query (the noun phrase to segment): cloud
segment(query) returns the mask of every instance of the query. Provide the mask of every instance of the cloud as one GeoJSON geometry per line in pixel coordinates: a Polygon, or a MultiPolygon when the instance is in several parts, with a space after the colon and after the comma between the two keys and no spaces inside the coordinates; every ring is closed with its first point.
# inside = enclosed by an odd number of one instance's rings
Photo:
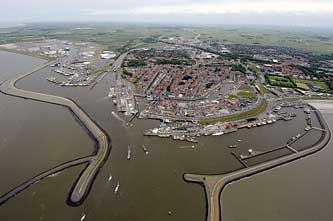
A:
{"type": "Polygon", "coordinates": [[[0,8],[0,23],[6,21],[12,22],[49,21],[64,21],[68,22],[75,21],[83,22],[87,21],[120,22],[144,22],[167,23],[172,24],[177,23],[200,24],[253,24],[298,26],[323,26],[332,28],[333,14],[333,0],[224,0],[120,0],[57,0],[56,3],[43,0],[31,0],[27,1],[17,0],[12,0],[8,1],[4,1],[0,8]]]}
{"type": "Polygon", "coordinates": [[[167,15],[178,14],[188,15],[199,14],[203,15],[212,14],[226,14],[259,13],[286,13],[315,14],[320,13],[322,14],[333,13],[333,2],[319,1],[297,1],[293,0],[287,1],[248,1],[242,1],[238,0],[238,1],[217,2],[181,4],[157,5],[139,6],[131,8],[105,9],[88,9],[84,12],[92,16],[119,15],[125,14],[134,15],[167,15]]]}

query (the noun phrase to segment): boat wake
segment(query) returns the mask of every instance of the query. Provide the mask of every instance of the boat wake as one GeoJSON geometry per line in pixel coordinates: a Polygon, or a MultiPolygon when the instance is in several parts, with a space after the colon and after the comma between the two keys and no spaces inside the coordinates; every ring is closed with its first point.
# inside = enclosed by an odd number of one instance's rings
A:
{"type": "Polygon", "coordinates": [[[126,121],[123,119],[116,113],[112,111],[111,113],[113,117],[114,115],[114,119],[115,118],[123,123],[123,126],[126,126],[126,121]]]}

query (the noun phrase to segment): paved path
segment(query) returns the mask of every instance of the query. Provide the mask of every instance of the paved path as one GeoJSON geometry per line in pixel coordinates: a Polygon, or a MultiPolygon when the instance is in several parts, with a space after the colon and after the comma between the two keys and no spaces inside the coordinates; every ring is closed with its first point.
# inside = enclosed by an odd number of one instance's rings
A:
{"type": "MultiPolygon", "coordinates": [[[[323,136],[320,142],[312,147],[302,151],[296,152],[287,156],[254,166],[246,168],[233,172],[227,174],[219,175],[206,175],[184,174],[184,179],[189,182],[201,183],[204,185],[206,193],[208,206],[207,217],[207,221],[218,221],[222,220],[222,208],[220,204],[220,197],[225,186],[230,183],[234,181],[242,179],[253,175],[279,166],[304,157],[314,153],[320,150],[325,147],[331,138],[331,132],[328,126],[322,116],[320,112],[316,111],[317,116],[323,129],[323,136]]],[[[333,114],[333,102],[328,109],[328,106],[323,104],[309,101],[310,104],[321,110],[320,107],[325,107],[325,111],[329,110],[333,114]]]]}
{"type": "Polygon", "coordinates": [[[82,203],[88,193],[96,175],[106,159],[107,159],[109,151],[109,139],[107,134],[72,100],[62,97],[29,91],[19,89],[15,87],[15,83],[19,80],[51,64],[53,62],[50,62],[39,66],[30,72],[19,76],[13,79],[8,80],[1,84],[0,89],[1,92],[8,95],[49,103],[59,105],[66,107],[78,117],[78,118],[89,132],[96,140],[98,149],[96,155],[89,160],[89,165],[80,176],[71,193],[68,202],[73,205],[78,205],[82,203]]]}

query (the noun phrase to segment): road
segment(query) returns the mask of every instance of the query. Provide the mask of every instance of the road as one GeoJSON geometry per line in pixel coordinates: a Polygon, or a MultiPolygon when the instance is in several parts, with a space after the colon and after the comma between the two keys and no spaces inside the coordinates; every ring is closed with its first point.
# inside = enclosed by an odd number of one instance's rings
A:
{"type": "MultiPolygon", "coordinates": [[[[234,181],[242,179],[271,169],[307,156],[312,154],[322,149],[330,142],[331,138],[331,131],[319,111],[315,111],[318,118],[322,127],[320,130],[324,133],[322,138],[320,142],[314,146],[305,150],[293,153],[284,157],[280,158],[264,163],[259,164],[255,166],[250,167],[226,174],[220,175],[204,175],[188,174],[184,174],[184,179],[189,182],[200,183],[204,185],[206,193],[208,206],[207,217],[207,221],[218,221],[222,220],[222,207],[220,204],[220,197],[225,186],[230,183],[234,181]]],[[[314,101],[309,101],[310,104],[316,107],[323,112],[323,107],[325,107],[325,111],[330,111],[330,113],[333,113],[333,101],[328,109],[327,104],[317,103],[314,101]]],[[[313,130],[317,130],[316,128],[312,128],[313,130]]]]}
{"type": "Polygon", "coordinates": [[[110,73],[116,72],[121,66],[123,61],[126,57],[128,53],[132,51],[131,49],[130,51],[128,51],[120,55],[112,65],[111,70],[108,71],[102,74],[98,77],[97,78],[93,84],[92,85],[90,89],[92,89],[101,81],[105,78],[105,76],[109,74],[110,73]]]}
{"type": "Polygon", "coordinates": [[[5,94],[18,97],[59,105],[66,107],[74,114],[75,114],[85,127],[90,134],[94,137],[98,147],[97,153],[93,157],[89,159],[89,164],[79,178],[71,192],[68,201],[69,204],[73,205],[77,205],[81,204],[87,195],[98,172],[101,167],[106,160],[108,156],[110,144],[108,135],[78,106],[75,102],[69,99],[62,97],[45,94],[29,91],[19,89],[15,87],[15,83],[21,79],[51,64],[53,62],[49,62],[40,66],[29,72],[12,79],[8,80],[1,84],[0,91],[5,94]]]}

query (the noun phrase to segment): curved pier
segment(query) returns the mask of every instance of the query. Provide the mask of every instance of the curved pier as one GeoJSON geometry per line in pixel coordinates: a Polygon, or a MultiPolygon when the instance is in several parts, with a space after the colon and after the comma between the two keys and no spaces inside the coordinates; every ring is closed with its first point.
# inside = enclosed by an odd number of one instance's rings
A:
{"type": "Polygon", "coordinates": [[[62,97],[29,91],[19,89],[15,87],[15,83],[19,80],[49,65],[54,62],[49,62],[37,67],[33,70],[28,73],[19,76],[13,79],[8,80],[1,84],[0,91],[5,94],[18,97],[59,105],[66,107],[75,115],[94,138],[97,144],[97,153],[89,160],[89,164],[80,177],[76,183],[69,196],[68,203],[73,206],[80,205],[85,198],[89,191],[94,179],[98,172],[100,168],[108,157],[109,149],[109,138],[107,134],[84,112],[75,102],[69,99],[62,97]]]}
{"type": "MultiPolygon", "coordinates": [[[[188,174],[184,174],[184,179],[189,182],[199,183],[204,185],[207,199],[207,221],[218,221],[222,220],[222,208],[220,204],[220,197],[226,185],[234,181],[242,179],[268,170],[296,160],[307,156],[319,151],[327,145],[331,138],[331,132],[328,126],[322,116],[320,112],[316,111],[315,112],[322,127],[323,134],[321,140],[315,145],[308,149],[291,154],[284,157],[243,169],[226,174],[218,175],[204,175],[188,174]]],[[[332,105],[331,113],[333,113],[333,107],[332,105]]]]}
{"type": "Polygon", "coordinates": [[[55,174],[62,171],[62,170],[75,166],[89,162],[92,158],[93,157],[84,157],[86,158],[82,158],[65,163],[53,168],[38,175],[32,178],[13,189],[8,192],[0,197],[0,204],[4,203],[8,200],[29,187],[30,186],[38,182],[47,177],[55,174]]]}

